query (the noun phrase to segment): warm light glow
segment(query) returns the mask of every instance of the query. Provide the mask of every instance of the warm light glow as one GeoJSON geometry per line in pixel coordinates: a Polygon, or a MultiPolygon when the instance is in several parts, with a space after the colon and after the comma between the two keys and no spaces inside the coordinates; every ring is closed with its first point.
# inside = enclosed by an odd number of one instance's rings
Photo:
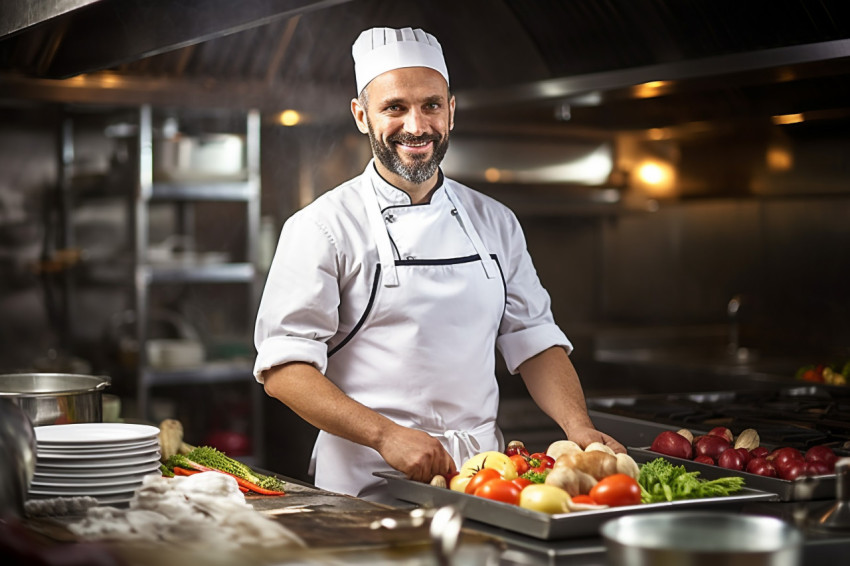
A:
{"type": "Polygon", "coordinates": [[[766,161],[768,169],[772,171],[785,171],[790,170],[793,166],[793,156],[788,148],[779,146],[772,146],[768,148],[766,156],[766,161]]]}
{"type": "Polygon", "coordinates": [[[671,196],[674,191],[675,170],[672,165],[666,162],[658,160],[646,160],[638,165],[635,171],[636,177],[638,182],[649,196],[656,197],[671,196]]]}
{"type": "Polygon", "coordinates": [[[639,98],[650,98],[662,95],[666,88],[671,84],[667,81],[652,81],[641,84],[635,86],[635,95],[639,98]]]}
{"type": "Polygon", "coordinates": [[[664,173],[661,167],[657,163],[647,162],[638,168],[638,176],[640,180],[647,184],[656,185],[660,183],[664,180],[664,173]]]}
{"type": "Polygon", "coordinates": [[[100,86],[103,88],[114,88],[120,85],[121,79],[117,76],[110,74],[100,74],[100,86]]]}
{"type": "Polygon", "coordinates": [[[652,140],[661,140],[666,139],[670,137],[670,133],[667,129],[663,128],[651,128],[647,133],[648,138],[652,140]]]}
{"type": "Polygon", "coordinates": [[[294,126],[301,122],[301,117],[300,113],[294,110],[288,109],[280,113],[279,117],[279,121],[281,125],[288,126],[294,126]]]}
{"type": "Polygon", "coordinates": [[[790,114],[774,116],[772,118],[773,123],[777,125],[786,125],[791,124],[800,123],[804,121],[804,116],[801,112],[797,114],[790,114]]]}
{"type": "Polygon", "coordinates": [[[499,181],[502,176],[500,171],[496,168],[487,168],[484,173],[485,179],[489,182],[494,183],[499,181]]]}
{"type": "Polygon", "coordinates": [[[779,82],[789,82],[797,79],[797,75],[793,69],[783,68],[778,71],[778,78],[779,82]]]}

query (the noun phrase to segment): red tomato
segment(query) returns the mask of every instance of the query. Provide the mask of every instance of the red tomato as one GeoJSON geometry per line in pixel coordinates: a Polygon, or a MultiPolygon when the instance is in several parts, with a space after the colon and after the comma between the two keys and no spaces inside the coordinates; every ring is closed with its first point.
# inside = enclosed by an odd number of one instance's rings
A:
{"type": "Polygon", "coordinates": [[[604,478],[597,483],[591,490],[589,495],[596,503],[612,507],[630,505],[635,505],[641,503],[641,496],[640,487],[636,480],[625,474],[619,473],[604,478]]]}
{"type": "Polygon", "coordinates": [[[534,482],[526,478],[521,477],[517,477],[512,480],[511,481],[521,489],[522,489],[529,485],[532,485],[534,482]]]}
{"type": "Polygon", "coordinates": [[[474,495],[485,498],[515,505],[518,505],[521,488],[511,481],[497,478],[489,480],[482,484],[474,491],[474,495]]]}
{"type": "Polygon", "coordinates": [[[593,498],[588,495],[578,495],[571,498],[574,503],[594,505],[598,504],[593,500],[593,498]]]}
{"type": "Polygon", "coordinates": [[[529,470],[529,465],[525,458],[520,454],[516,454],[509,457],[515,466],[517,471],[517,475],[521,475],[525,473],[529,470]]]}
{"type": "Polygon", "coordinates": [[[530,455],[530,459],[534,461],[535,460],[540,463],[536,466],[534,466],[532,461],[532,467],[551,468],[553,467],[555,460],[551,457],[542,452],[538,452],[530,455]]]}
{"type": "Polygon", "coordinates": [[[802,376],[802,380],[819,383],[823,383],[825,380],[823,376],[823,372],[824,366],[818,365],[816,368],[810,369],[805,372],[802,376]]]}
{"type": "Polygon", "coordinates": [[[492,468],[484,468],[474,474],[468,483],[465,489],[465,493],[473,495],[476,489],[488,481],[494,479],[500,479],[501,477],[498,471],[492,468]]]}

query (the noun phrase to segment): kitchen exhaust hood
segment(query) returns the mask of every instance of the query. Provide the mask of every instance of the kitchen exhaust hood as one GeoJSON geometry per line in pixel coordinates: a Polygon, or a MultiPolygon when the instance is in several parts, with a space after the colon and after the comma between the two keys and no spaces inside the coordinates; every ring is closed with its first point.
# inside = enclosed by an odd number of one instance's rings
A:
{"type": "Polygon", "coordinates": [[[13,62],[18,69],[29,75],[44,78],[60,79],[111,67],[264,25],[305,12],[343,3],[349,0],[35,0],[4,0],[3,10],[0,14],[0,61],[13,62]]]}
{"type": "Polygon", "coordinates": [[[718,126],[728,121],[769,123],[772,117],[787,114],[846,116],[850,109],[850,3],[845,0],[693,0],[611,0],[604,2],[530,2],[523,0],[252,0],[4,0],[0,20],[0,97],[59,102],[182,104],[186,99],[199,106],[256,107],[270,114],[293,108],[339,125],[349,123],[347,104],[354,90],[350,45],[360,30],[374,26],[421,27],[438,36],[444,49],[460,114],[457,131],[510,136],[517,132],[605,140],[616,131],[636,131],[710,123],[718,126]]]}

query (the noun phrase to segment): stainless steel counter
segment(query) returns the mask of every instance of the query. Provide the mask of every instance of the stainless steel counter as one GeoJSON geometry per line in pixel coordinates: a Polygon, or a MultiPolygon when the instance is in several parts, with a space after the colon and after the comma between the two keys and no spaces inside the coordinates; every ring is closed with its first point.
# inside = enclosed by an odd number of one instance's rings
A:
{"type": "MultiPolygon", "coordinates": [[[[309,547],[303,550],[285,550],[271,555],[257,552],[255,561],[240,563],[261,565],[282,564],[358,564],[431,566],[437,563],[426,523],[417,524],[409,521],[411,506],[401,501],[397,507],[382,505],[324,491],[292,479],[287,496],[273,498],[253,497],[249,499],[256,509],[300,534],[309,547]]],[[[456,566],[536,566],[568,564],[572,566],[608,566],[606,551],[602,538],[594,537],[551,541],[541,540],[466,519],[452,564],[456,566]]],[[[850,532],[824,533],[802,526],[805,534],[804,566],[843,563],[850,552],[850,532]]],[[[120,562],[100,562],[120,566],[168,566],[181,564],[186,557],[179,553],[170,554],[168,545],[124,552],[120,544],[105,545],[120,562]]],[[[761,503],[749,505],[741,512],[762,515],[770,515],[794,523],[803,515],[814,515],[830,505],[830,501],[798,503],[761,503]]],[[[58,546],[74,542],[62,528],[61,523],[29,520],[23,525],[45,545],[58,546]]],[[[221,557],[220,564],[227,564],[227,557],[221,557]]]]}

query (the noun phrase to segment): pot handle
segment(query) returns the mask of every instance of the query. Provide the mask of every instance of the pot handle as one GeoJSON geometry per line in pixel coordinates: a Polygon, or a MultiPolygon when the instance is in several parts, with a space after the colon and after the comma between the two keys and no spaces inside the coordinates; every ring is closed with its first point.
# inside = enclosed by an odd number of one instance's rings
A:
{"type": "Polygon", "coordinates": [[[98,383],[95,387],[96,390],[101,391],[111,385],[111,379],[107,376],[100,376],[104,378],[104,381],[98,383]]]}

